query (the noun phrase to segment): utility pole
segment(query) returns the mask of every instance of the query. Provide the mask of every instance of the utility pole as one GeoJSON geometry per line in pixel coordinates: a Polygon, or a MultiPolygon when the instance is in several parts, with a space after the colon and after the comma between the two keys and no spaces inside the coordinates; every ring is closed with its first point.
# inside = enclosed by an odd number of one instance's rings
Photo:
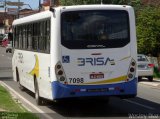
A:
{"type": "MultiPolygon", "coordinates": [[[[19,18],[19,17],[20,5],[18,5],[18,13],[17,17],[19,18]]],[[[20,3],[20,0],[18,0],[18,3],[20,3]]]]}
{"type": "Polygon", "coordinates": [[[56,6],[55,5],[55,1],[54,0],[50,0],[50,7],[56,6]]]}
{"type": "Polygon", "coordinates": [[[4,19],[3,21],[4,23],[5,32],[4,30],[5,34],[6,32],[6,0],[4,2],[4,17],[3,15],[4,19]]]}
{"type": "Polygon", "coordinates": [[[41,0],[39,0],[39,13],[41,10],[41,0]]]}
{"type": "Polygon", "coordinates": [[[4,2],[5,12],[6,14],[6,0],[4,2]]]}
{"type": "Polygon", "coordinates": [[[103,4],[103,0],[101,0],[101,6],[103,4]]]}

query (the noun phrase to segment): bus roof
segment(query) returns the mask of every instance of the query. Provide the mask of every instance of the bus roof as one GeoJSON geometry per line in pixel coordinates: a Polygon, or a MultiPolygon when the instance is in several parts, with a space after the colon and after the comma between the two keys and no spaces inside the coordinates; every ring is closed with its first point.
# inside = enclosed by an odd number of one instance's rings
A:
{"type": "Polygon", "coordinates": [[[34,21],[40,20],[43,19],[50,18],[52,14],[52,12],[48,10],[49,11],[46,11],[34,14],[29,16],[14,20],[13,25],[12,23],[13,27],[15,25],[23,24],[24,23],[28,23],[34,21]]]}
{"type": "Polygon", "coordinates": [[[116,10],[114,9],[120,10],[124,9],[122,10],[126,9],[124,10],[132,8],[131,6],[127,5],[119,5],[107,4],[109,5],[103,4],[98,4],[100,5],[97,4],[95,5],[80,5],[66,6],[61,6],[62,9],[71,9],[76,10],[77,9],[82,10],[87,9],[85,10],[90,9],[112,9],[116,10]]]}

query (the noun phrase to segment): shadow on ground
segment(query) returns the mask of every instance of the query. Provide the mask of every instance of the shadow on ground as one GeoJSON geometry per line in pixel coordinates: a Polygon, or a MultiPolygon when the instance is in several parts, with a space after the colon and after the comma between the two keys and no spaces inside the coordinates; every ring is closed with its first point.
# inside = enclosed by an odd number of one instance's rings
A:
{"type": "Polygon", "coordinates": [[[5,80],[9,81],[12,81],[13,77],[1,77],[0,75],[0,81],[7,81],[5,80]]]}
{"type": "Polygon", "coordinates": [[[152,102],[148,100],[137,97],[132,99],[123,100],[118,98],[112,97],[109,102],[109,103],[103,101],[97,100],[99,101],[93,100],[67,100],[50,104],[48,107],[59,114],[65,117],[129,117],[130,115],[143,114],[147,116],[152,115],[160,115],[160,104],[152,102]],[[136,105],[132,103],[129,102],[132,101],[143,105],[147,105],[149,107],[154,107],[152,108],[146,108],[142,106],[136,105]]]}

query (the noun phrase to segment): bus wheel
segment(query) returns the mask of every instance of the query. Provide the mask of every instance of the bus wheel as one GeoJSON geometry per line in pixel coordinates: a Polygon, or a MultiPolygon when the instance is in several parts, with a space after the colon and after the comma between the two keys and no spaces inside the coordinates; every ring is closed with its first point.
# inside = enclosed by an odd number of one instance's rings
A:
{"type": "Polygon", "coordinates": [[[153,76],[148,76],[148,79],[151,83],[153,80],[153,76]]]}
{"type": "Polygon", "coordinates": [[[23,91],[26,89],[20,84],[20,80],[19,76],[18,69],[16,69],[16,75],[17,81],[19,85],[20,90],[23,91]]]}
{"type": "Polygon", "coordinates": [[[39,95],[39,91],[38,84],[36,78],[35,79],[35,97],[37,105],[42,105],[43,102],[42,101],[41,97],[39,95]]]}

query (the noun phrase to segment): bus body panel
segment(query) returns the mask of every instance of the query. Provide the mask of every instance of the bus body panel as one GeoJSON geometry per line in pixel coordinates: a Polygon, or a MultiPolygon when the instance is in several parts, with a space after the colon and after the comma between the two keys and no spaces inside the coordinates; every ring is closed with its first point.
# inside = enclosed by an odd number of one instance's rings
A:
{"type": "MultiPolygon", "coordinates": [[[[32,51],[31,49],[27,50],[23,49],[16,49],[15,47],[12,60],[12,64],[13,76],[14,80],[17,81],[16,70],[17,67],[19,75],[21,85],[33,92],[35,92],[35,87],[34,76],[36,77],[38,85],[40,98],[41,97],[43,97],[47,99],[53,99],[52,92],[51,82],[51,78],[53,74],[51,74],[51,70],[53,70],[52,66],[51,65],[51,57],[50,53],[40,53],[40,52],[36,50],[32,51]],[[38,69],[36,69],[35,64],[36,66],[36,62],[38,62],[37,65],[38,65],[38,69]]],[[[14,21],[13,23],[13,27],[18,26],[34,23],[48,19],[50,19],[50,21],[52,24],[51,20],[53,20],[53,13],[49,11],[45,11],[45,12],[38,13],[33,15],[22,18],[14,21]]],[[[54,51],[56,51],[55,48],[54,51]]],[[[52,27],[51,25],[50,27],[52,27]]]]}
{"type": "Polygon", "coordinates": [[[50,55],[48,54],[38,53],[20,50],[15,50],[14,53],[14,57],[18,60],[16,61],[18,62],[14,61],[17,65],[14,69],[17,67],[19,75],[21,85],[33,92],[35,92],[34,79],[35,81],[34,76],[36,77],[38,83],[39,93],[40,96],[48,99],[52,99],[52,91],[50,77],[50,65],[51,67],[50,55]]]}
{"type": "MultiPolygon", "coordinates": [[[[134,10],[132,9],[130,9],[128,10],[130,22],[130,39],[131,37],[130,44],[131,44],[130,47],[131,52],[132,56],[136,61],[137,63],[137,43],[136,32],[136,28],[135,19],[134,10]]],[[[138,77],[138,75],[136,72],[136,77],[138,77]]]]}
{"type": "Polygon", "coordinates": [[[59,98],[66,97],[87,96],[106,95],[110,96],[112,95],[134,95],[134,97],[137,93],[137,75],[136,66],[135,68],[135,72],[134,76],[135,78],[131,80],[128,80],[128,74],[130,69],[129,68],[133,59],[136,64],[137,56],[136,42],[135,23],[135,18],[133,8],[129,7],[115,7],[115,8],[103,6],[98,8],[92,6],[92,8],[76,8],[68,7],[64,8],[61,10],[61,14],[64,12],[76,11],[85,10],[105,10],[126,10],[129,16],[129,30],[130,42],[125,45],[125,46],[117,48],[95,49],[97,48],[91,49],[71,49],[67,48],[64,46],[59,44],[59,47],[61,47],[61,54],[59,58],[60,63],[61,62],[66,78],[67,85],[57,82],[53,82],[52,85],[53,87],[57,87],[56,90],[53,90],[53,97],[54,99],[59,98]],[[76,91],[83,90],[93,89],[97,90],[103,88],[101,89],[106,88],[106,89],[110,88],[112,89],[118,87],[116,86],[120,87],[125,90],[123,94],[119,91],[115,92],[105,92],[101,93],[97,91],[94,92],[96,93],[91,92],[81,93],[73,95],[69,93],[77,92],[73,90],[78,90],[76,91]],[[91,78],[92,74],[94,76],[94,74],[99,75],[101,76],[99,77],[93,78],[91,78]],[[130,87],[131,85],[132,89],[130,87]]]}
{"type": "Polygon", "coordinates": [[[133,80],[126,83],[125,82],[121,83],[112,84],[96,85],[78,85],[80,86],[74,85],[65,85],[60,83],[56,81],[52,83],[52,87],[55,87],[53,91],[53,99],[58,100],[58,99],[67,98],[85,97],[97,97],[102,96],[106,97],[115,96],[123,98],[128,98],[132,97],[132,98],[136,96],[137,94],[137,78],[133,79],[133,80]]]}
{"type": "MultiPolygon", "coordinates": [[[[64,48],[62,48],[62,64],[67,78],[68,84],[74,85],[81,85],[81,83],[81,82],[78,83],[71,80],[75,79],[84,79],[84,81],[82,84],[83,85],[91,84],[95,82],[98,82],[104,80],[116,78],[124,76],[125,77],[126,76],[127,78],[128,68],[129,66],[132,58],[130,52],[130,45],[128,45],[123,48],[116,49],[118,48],[112,49],[103,49],[99,50],[95,49],[89,50],[71,50],[64,48]],[[100,74],[100,71],[104,76],[102,79],[97,77],[97,79],[95,78],[96,79],[89,77],[93,74],[100,74]],[[67,57],[69,58],[70,62],[64,62],[64,58],[67,57]],[[100,55],[93,55],[97,53],[100,53],[100,55]],[[71,70],[66,70],[69,69],[71,70]]],[[[126,79],[125,79],[121,82],[125,82],[126,79]]]]}

